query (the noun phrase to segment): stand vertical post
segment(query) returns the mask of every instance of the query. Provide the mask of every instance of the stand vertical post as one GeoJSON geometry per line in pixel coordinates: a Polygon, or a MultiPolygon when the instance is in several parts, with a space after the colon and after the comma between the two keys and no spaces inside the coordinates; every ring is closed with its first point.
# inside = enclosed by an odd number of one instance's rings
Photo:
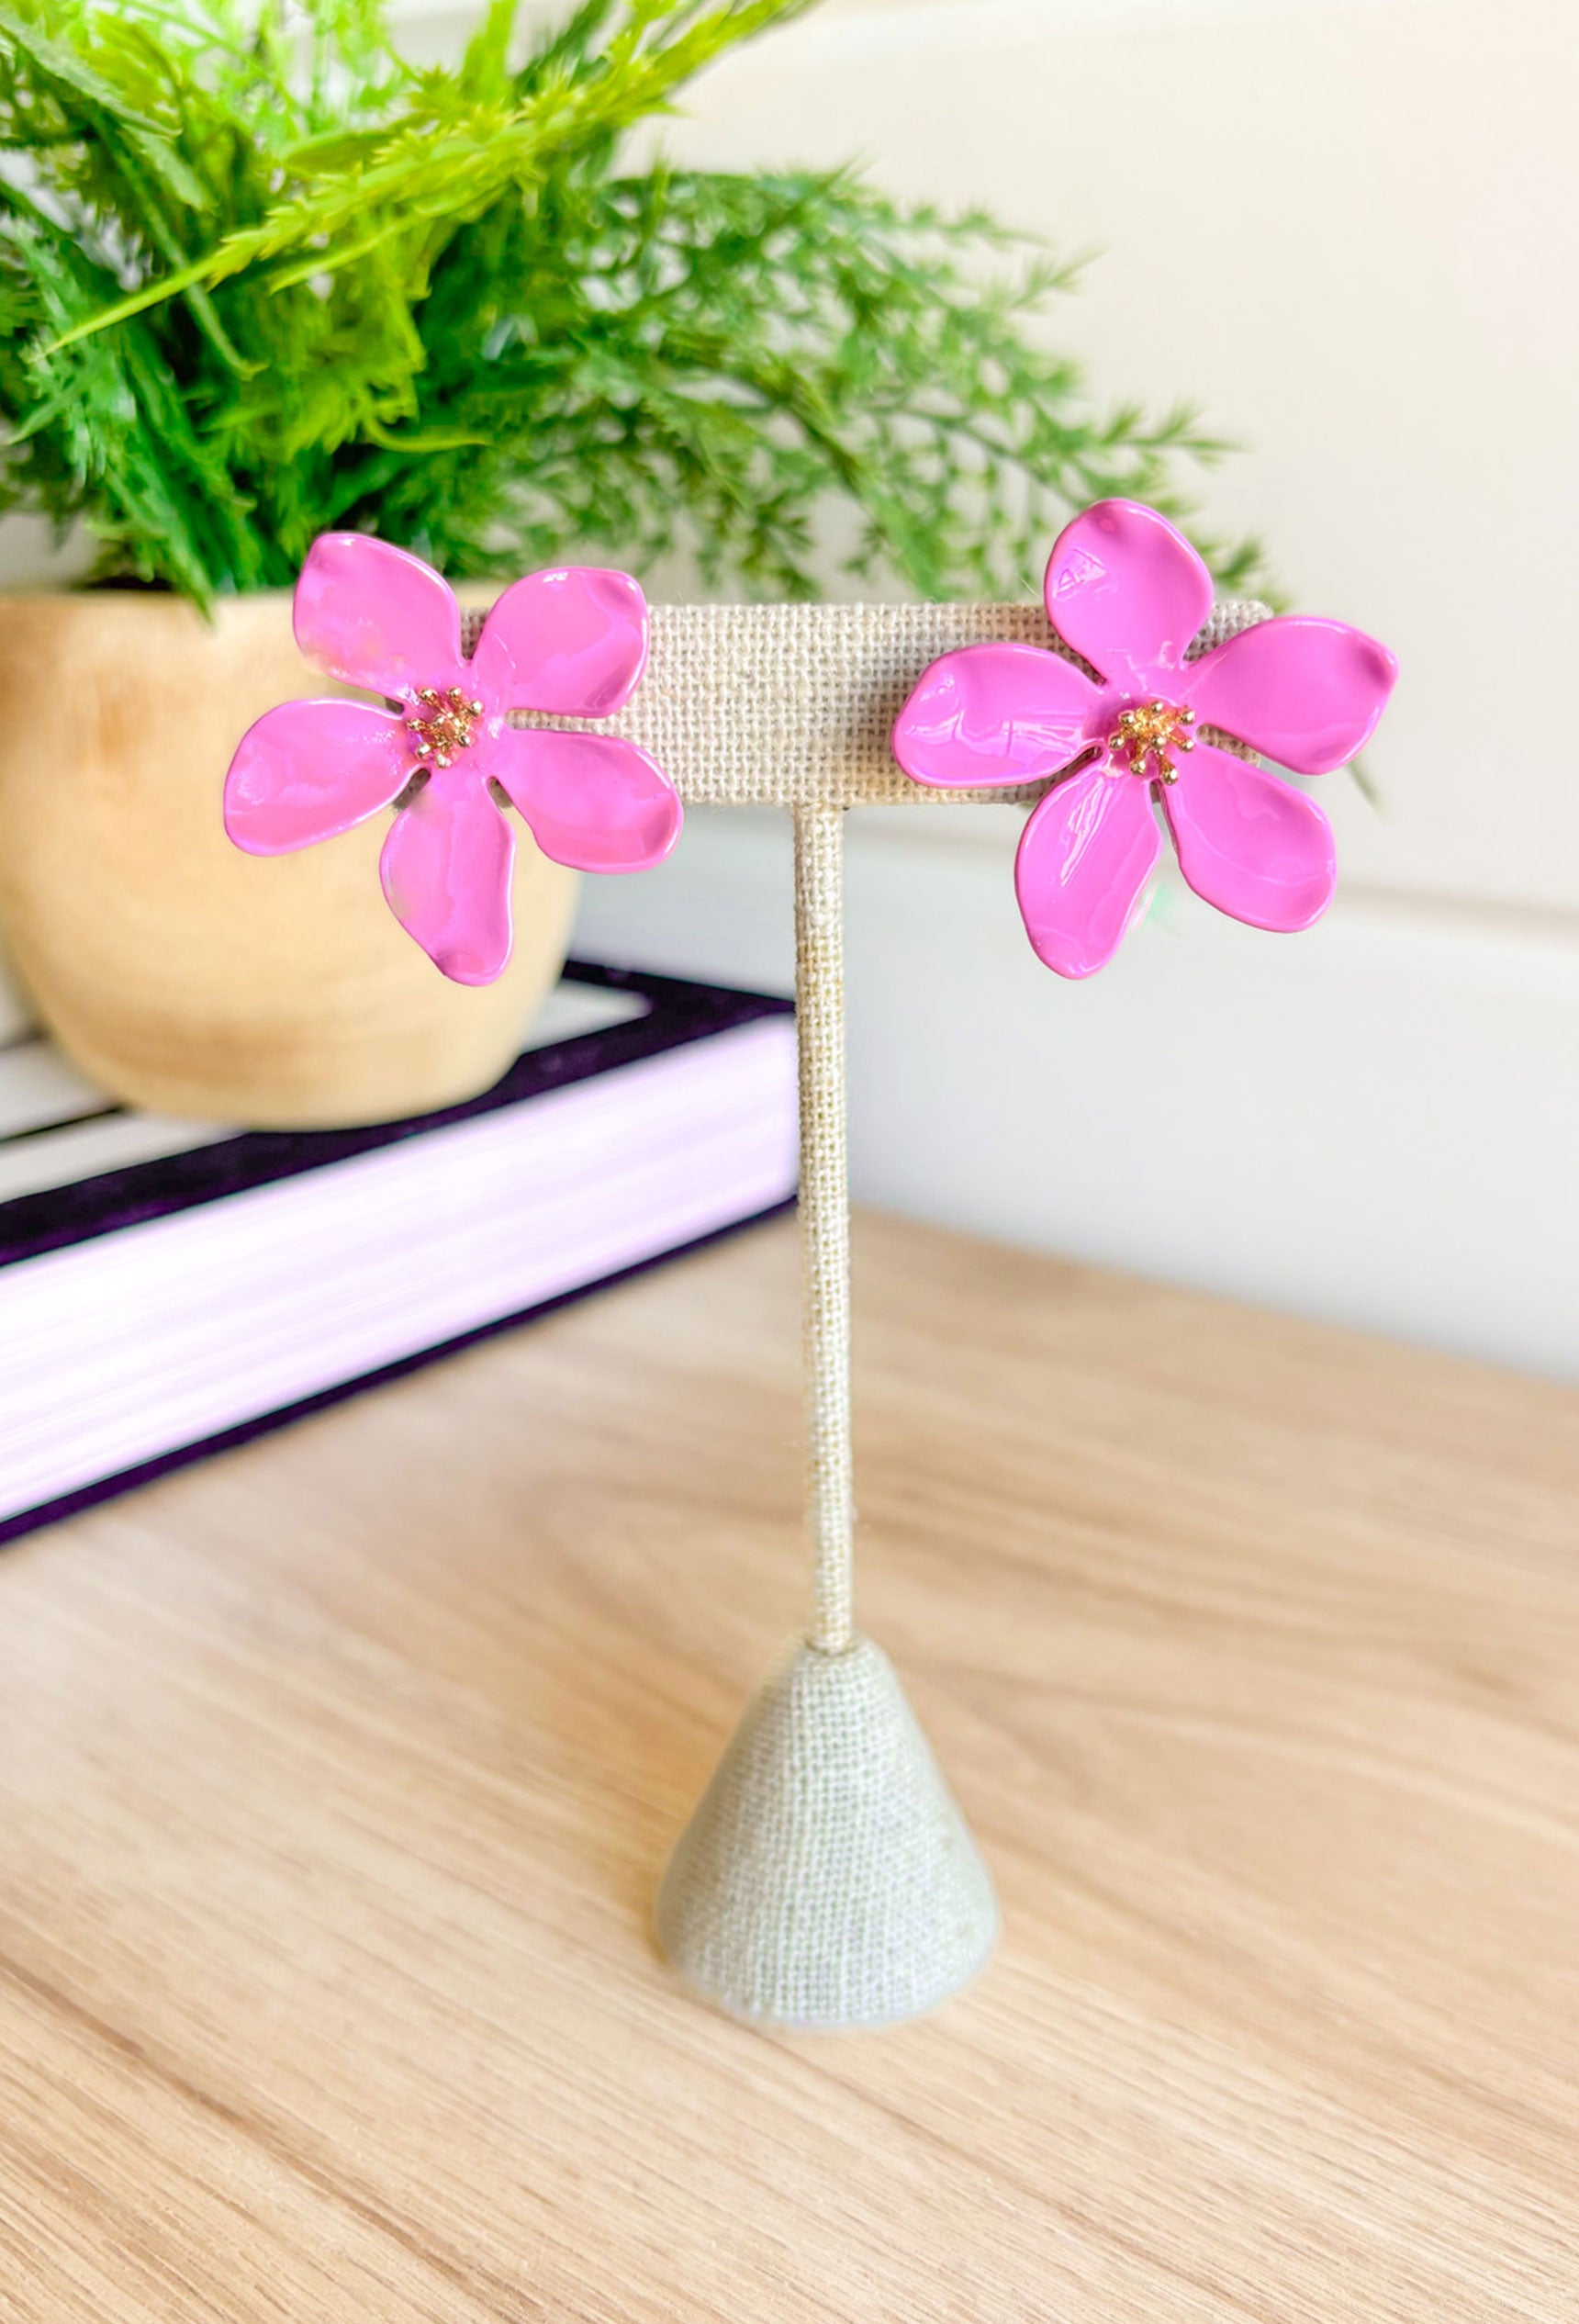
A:
{"type": "Polygon", "coordinates": [[[800,1219],[803,1308],[806,1507],[812,1557],[812,1590],[809,1644],[824,1654],[843,1654],[853,1643],[853,1495],[851,1435],[849,1225],[843,944],[843,810],[809,804],[794,812],[794,892],[800,1112],[800,1219]]]}
{"type": "Polygon", "coordinates": [[[793,806],[805,1404],[806,1512],[813,1562],[811,1622],[753,1699],[671,1857],[656,1900],[658,1937],[691,1984],[730,2011],[778,2023],[827,2028],[882,2025],[934,2005],[977,1972],[995,1941],[998,1910],[991,1879],[886,1656],[854,1629],[849,1235],[843,961],[843,807],[821,800],[793,806]]]}

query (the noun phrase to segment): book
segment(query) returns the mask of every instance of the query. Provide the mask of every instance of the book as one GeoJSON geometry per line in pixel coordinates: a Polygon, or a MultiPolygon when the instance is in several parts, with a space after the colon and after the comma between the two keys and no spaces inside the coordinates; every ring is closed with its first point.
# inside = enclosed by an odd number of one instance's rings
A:
{"type": "Polygon", "coordinates": [[[777,1210],[792,1201],[797,1173],[793,1005],[786,1000],[573,961],[532,1027],[529,1045],[498,1085],[470,1103],[416,1118],[342,1131],[253,1132],[160,1119],[118,1106],[90,1086],[46,1039],[23,1038],[0,1053],[0,1542],[429,1361],[777,1210]]]}

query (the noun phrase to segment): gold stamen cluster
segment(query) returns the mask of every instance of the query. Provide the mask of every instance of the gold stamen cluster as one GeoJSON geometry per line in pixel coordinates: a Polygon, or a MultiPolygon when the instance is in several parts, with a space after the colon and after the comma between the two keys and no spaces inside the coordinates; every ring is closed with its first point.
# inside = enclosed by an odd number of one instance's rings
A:
{"type": "Polygon", "coordinates": [[[468,698],[459,687],[450,687],[443,695],[431,686],[419,689],[415,699],[427,715],[408,718],[406,724],[415,756],[442,769],[449,767],[454,752],[473,747],[473,723],[483,715],[483,702],[468,698]]]}
{"type": "Polygon", "coordinates": [[[1156,761],[1155,778],[1166,783],[1175,782],[1179,770],[1167,753],[1175,748],[1186,753],[1194,747],[1195,737],[1184,731],[1194,723],[1194,712],[1157,699],[1125,711],[1108,739],[1110,750],[1127,760],[1130,773],[1145,777],[1148,757],[1156,761]]]}

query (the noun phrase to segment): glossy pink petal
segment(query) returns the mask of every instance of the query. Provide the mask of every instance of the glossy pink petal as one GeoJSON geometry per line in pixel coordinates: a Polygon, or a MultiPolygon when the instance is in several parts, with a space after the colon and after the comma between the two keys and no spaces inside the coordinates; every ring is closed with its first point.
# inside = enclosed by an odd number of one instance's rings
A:
{"type": "Polygon", "coordinates": [[[1191,755],[1176,783],[1162,789],[1163,803],[1186,881],[1204,900],[1249,925],[1281,932],[1301,931],[1318,918],[1331,899],[1336,881],[1335,848],[1328,822],[1318,805],[1276,775],[1203,743],[1191,755]]]}
{"type": "Polygon", "coordinates": [[[400,719],[369,705],[340,698],[287,702],[264,713],[244,735],[231,760],[224,790],[224,826],[233,844],[255,855],[273,856],[342,834],[393,801],[411,776],[412,763],[400,719]]]}
{"type": "Polygon", "coordinates": [[[678,794],[655,760],[644,751],[620,737],[571,731],[505,728],[491,747],[487,769],[500,782],[532,830],[539,848],[555,861],[588,871],[622,872],[648,869],[668,855],[679,833],[684,814],[678,794]]]}
{"type": "Polygon", "coordinates": [[[1287,615],[1254,624],[1203,657],[1191,671],[1187,695],[1201,722],[1217,726],[1300,773],[1331,772],[1355,755],[1373,731],[1397,675],[1396,658],[1381,644],[1341,621],[1287,615]]]}
{"type": "Polygon", "coordinates": [[[1138,909],[1147,881],[1160,853],[1160,836],[1149,804],[1149,787],[1144,780],[1092,767],[1051,790],[1028,817],[1014,865],[1016,893],[1033,947],[1043,962],[1066,978],[1083,978],[1110,960],[1138,909]]]}
{"type": "Polygon", "coordinates": [[[1007,643],[969,646],[941,657],[924,673],[894,724],[891,747],[898,763],[913,780],[937,788],[1013,787],[1056,773],[1077,757],[1087,742],[1086,723],[1101,698],[1083,671],[1064,657],[1036,646],[1007,643]]]}
{"type": "Polygon", "coordinates": [[[369,536],[333,532],[315,540],[297,580],[293,611],[295,635],[301,651],[344,682],[388,697],[401,697],[424,685],[448,686],[460,675],[462,663],[459,609],[447,583],[419,557],[369,536]]]}
{"type": "Polygon", "coordinates": [[[600,717],[611,715],[625,704],[642,678],[647,655],[648,623],[645,599],[637,582],[625,573],[597,568],[567,567],[535,573],[512,585],[490,610],[471,663],[474,678],[484,696],[498,709],[529,709],[546,715],[600,717]]]}
{"type": "Polygon", "coordinates": [[[481,782],[459,769],[438,771],[397,816],[382,852],[380,870],[385,894],[394,914],[449,979],[467,985],[492,982],[508,964],[511,947],[510,875],[514,851],[514,833],[481,782]]]}
{"type": "Polygon", "coordinates": [[[1168,520],[1144,503],[1114,499],[1088,508],[1064,529],[1052,551],[1043,588],[1047,612],[1060,636],[1093,665],[1112,685],[1129,692],[1153,690],[1166,676],[1182,666],[1186,649],[1205,620],[1213,602],[1210,572],[1193,548],[1168,520]]]}

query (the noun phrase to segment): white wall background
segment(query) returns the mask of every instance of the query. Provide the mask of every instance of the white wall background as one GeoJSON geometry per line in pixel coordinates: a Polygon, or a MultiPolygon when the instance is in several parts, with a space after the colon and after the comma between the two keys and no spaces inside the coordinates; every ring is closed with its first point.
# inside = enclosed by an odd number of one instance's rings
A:
{"type": "MultiPolygon", "coordinates": [[[[856,1190],[865,1198],[1001,1235],[1552,1372],[1579,1373],[1579,694],[1572,640],[1579,631],[1579,315],[1574,299],[1579,220],[1579,16],[1565,0],[826,0],[822,10],[720,66],[665,141],[686,160],[723,166],[863,157],[896,193],[991,207],[1062,245],[1106,250],[1055,323],[1103,398],[1199,399],[1215,425],[1252,447],[1202,485],[1212,523],[1262,532],[1300,605],[1358,621],[1398,650],[1405,676],[1370,762],[1385,797],[1378,814],[1339,776],[1326,784],[1347,879],[1320,929],[1292,941],[1237,928],[1169,889],[1112,969],[1081,987],[1047,976],[1025,948],[1009,883],[1013,818],[872,813],[853,819],[849,877],[856,1190]]],[[[588,893],[583,949],[723,976],[784,982],[790,963],[786,837],[770,817],[696,818],[669,867],[588,893]]],[[[461,13],[440,4],[409,18],[416,43],[451,46],[461,13]]],[[[0,527],[0,573],[37,569],[39,537],[0,527]]]]}
{"type": "MultiPolygon", "coordinates": [[[[1316,0],[836,0],[717,70],[671,145],[717,166],[863,155],[894,191],[957,204],[978,199],[1065,246],[1106,250],[1055,325],[1107,397],[1198,398],[1216,426],[1252,447],[1202,484],[1213,523],[1262,532],[1300,605],[1352,618],[1395,646],[1405,675],[1370,762],[1385,798],[1378,814],[1342,776],[1326,783],[1346,877],[1321,929],[1295,940],[1240,929],[1172,890],[1102,977],[1070,987],[1042,972],[1025,948],[1008,882],[1013,828],[994,815],[856,817],[849,875],[856,1188],[866,1198],[997,1234],[1545,1370],[1579,1373],[1579,747],[1557,705],[1574,680],[1579,526],[1578,14],[1562,0],[1396,0],[1338,7],[1316,0]]],[[[588,894],[583,944],[722,974],[786,975],[785,840],[767,824],[697,820],[674,863],[645,881],[588,894]]]]}

